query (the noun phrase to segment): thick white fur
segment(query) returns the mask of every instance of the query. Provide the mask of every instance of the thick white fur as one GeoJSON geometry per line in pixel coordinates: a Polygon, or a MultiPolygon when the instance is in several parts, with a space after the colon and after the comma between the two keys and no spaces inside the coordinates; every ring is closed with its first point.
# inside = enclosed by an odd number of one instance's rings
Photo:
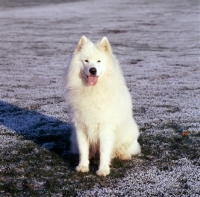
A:
{"type": "Polygon", "coordinates": [[[66,71],[65,80],[65,87],[67,104],[71,119],[75,129],[72,133],[72,145],[71,149],[73,153],[79,153],[80,159],[79,164],[76,168],[77,171],[84,172],[89,171],[89,158],[93,157],[97,154],[100,154],[100,164],[97,173],[100,176],[107,176],[110,172],[109,164],[112,158],[116,157],[123,160],[130,160],[132,155],[140,154],[140,146],[137,141],[139,134],[138,128],[132,116],[132,104],[131,97],[125,82],[122,72],[116,59],[112,52],[110,45],[106,37],[96,44],[94,44],[84,36],[82,36],[66,71]],[[87,81],[88,69],[94,66],[97,70],[98,80],[97,84],[93,86],[89,85],[87,81]],[[84,62],[87,58],[88,62],[84,62]]]}

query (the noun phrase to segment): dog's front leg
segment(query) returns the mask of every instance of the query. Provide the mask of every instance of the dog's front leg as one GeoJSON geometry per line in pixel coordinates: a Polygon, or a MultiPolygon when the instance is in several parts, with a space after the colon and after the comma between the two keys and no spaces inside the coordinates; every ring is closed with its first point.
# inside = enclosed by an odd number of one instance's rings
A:
{"type": "Polygon", "coordinates": [[[111,159],[111,155],[113,151],[114,141],[114,135],[111,129],[106,129],[101,132],[100,133],[100,163],[98,171],[95,173],[100,176],[105,176],[109,174],[110,172],[110,167],[109,167],[111,159]]]}
{"type": "Polygon", "coordinates": [[[89,144],[88,139],[84,131],[79,129],[78,131],[77,129],[77,137],[79,153],[79,164],[76,168],[76,171],[81,172],[88,172],[89,170],[89,144]]]}

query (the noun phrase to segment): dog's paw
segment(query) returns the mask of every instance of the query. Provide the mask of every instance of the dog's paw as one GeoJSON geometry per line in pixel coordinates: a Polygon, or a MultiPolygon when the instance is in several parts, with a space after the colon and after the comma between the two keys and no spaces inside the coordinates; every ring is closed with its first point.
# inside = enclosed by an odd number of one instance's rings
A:
{"type": "Polygon", "coordinates": [[[110,174],[110,169],[98,169],[100,170],[96,171],[96,174],[99,176],[108,176],[106,175],[110,174]]]}
{"type": "Polygon", "coordinates": [[[120,154],[119,159],[124,160],[131,160],[132,158],[131,154],[123,154],[125,155],[121,155],[120,154]]]}
{"type": "Polygon", "coordinates": [[[87,166],[83,166],[79,165],[76,167],[76,171],[79,172],[88,172],[89,171],[89,167],[87,166]]]}

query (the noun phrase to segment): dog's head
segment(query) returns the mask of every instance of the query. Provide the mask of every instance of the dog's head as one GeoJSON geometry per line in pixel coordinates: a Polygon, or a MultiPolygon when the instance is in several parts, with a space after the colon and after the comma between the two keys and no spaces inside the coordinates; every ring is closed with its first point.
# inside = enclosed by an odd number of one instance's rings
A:
{"type": "Polygon", "coordinates": [[[108,38],[104,37],[96,44],[94,44],[88,39],[84,36],[82,36],[75,51],[75,55],[78,55],[79,59],[79,63],[81,64],[81,71],[87,81],[89,85],[93,86],[97,83],[99,78],[105,73],[107,68],[110,61],[110,57],[112,57],[112,50],[109,43],[108,38]]]}

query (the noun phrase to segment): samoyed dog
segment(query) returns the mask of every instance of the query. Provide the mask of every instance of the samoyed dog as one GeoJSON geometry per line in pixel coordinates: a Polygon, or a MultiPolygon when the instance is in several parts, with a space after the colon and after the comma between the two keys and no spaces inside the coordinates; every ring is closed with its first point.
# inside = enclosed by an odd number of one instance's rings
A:
{"type": "Polygon", "coordinates": [[[110,163],[112,158],[118,158],[124,160],[131,160],[132,156],[140,153],[140,146],[137,140],[139,135],[138,127],[132,116],[132,105],[131,96],[127,87],[121,70],[118,62],[112,52],[110,44],[107,38],[103,37],[100,41],[95,44],[84,36],[82,36],[66,70],[65,79],[65,95],[67,103],[69,115],[74,126],[74,130],[71,137],[72,143],[71,151],[79,154],[79,163],[75,170],[79,172],[89,172],[89,159],[98,155],[100,159],[99,168],[96,175],[105,176],[110,173],[110,163]]]}

